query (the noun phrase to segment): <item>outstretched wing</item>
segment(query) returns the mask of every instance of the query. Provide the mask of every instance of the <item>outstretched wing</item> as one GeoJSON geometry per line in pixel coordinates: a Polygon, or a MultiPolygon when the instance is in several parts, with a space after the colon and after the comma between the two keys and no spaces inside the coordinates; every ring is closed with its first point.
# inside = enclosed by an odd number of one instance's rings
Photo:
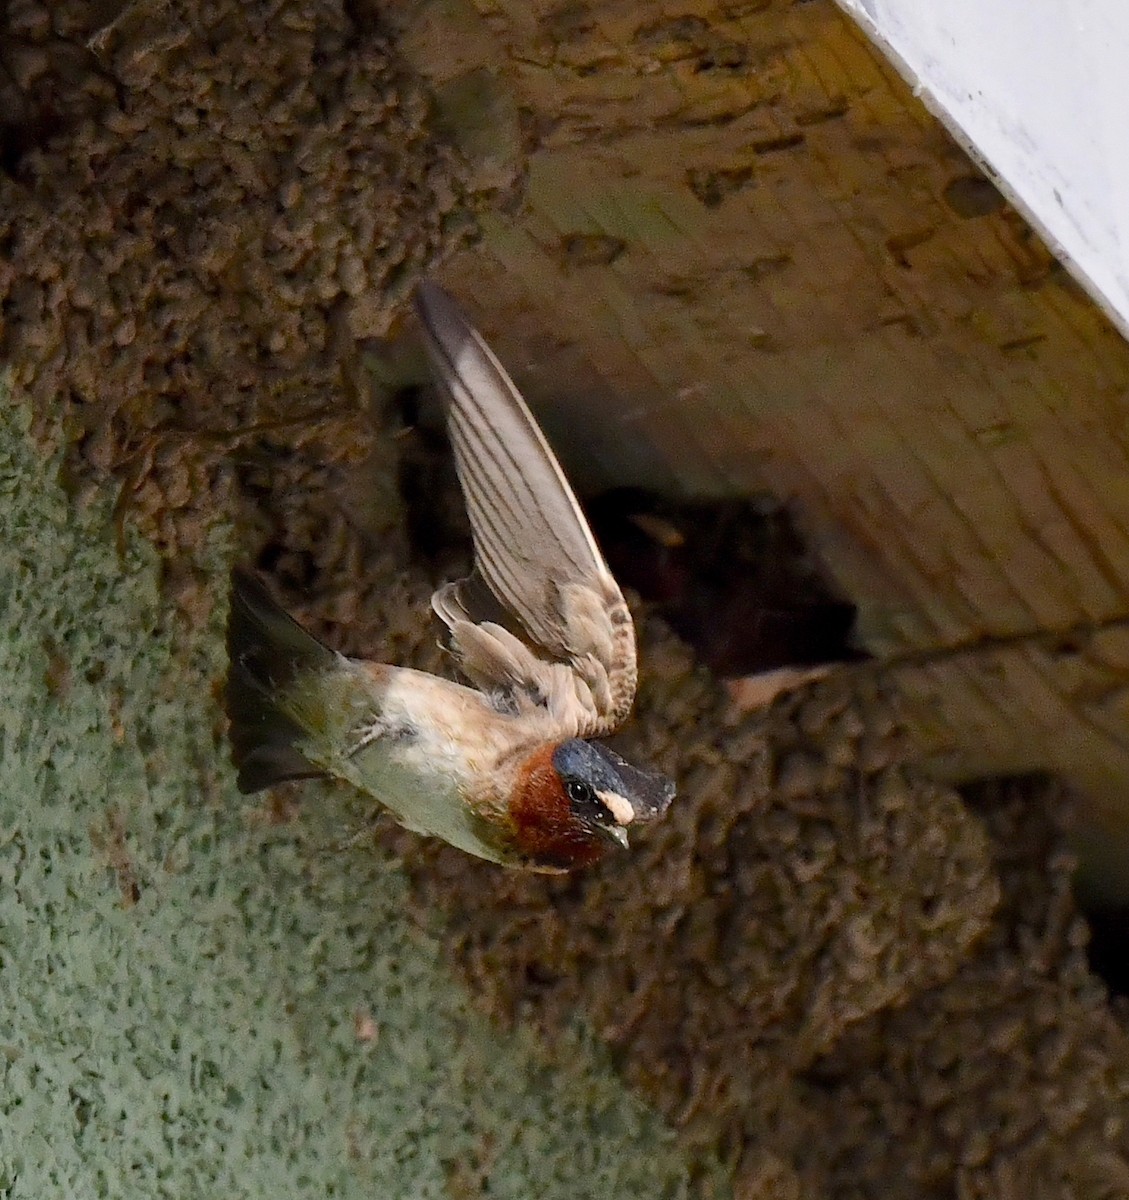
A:
{"type": "Polygon", "coordinates": [[[452,647],[464,672],[483,689],[502,693],[518,705],[544,707],[564,734],[590,736],[613,729],[631,709],[636,683],[635,631],[620,588],[609,570],[559,464],[511,379],[450,297],[437,286],[425,283],[417,290],[416,303],[432,363],[449,399],[448,425],[474,538],[475,574],[436,591],[433,608],[451,630],[452,647]],[[523,636],[514,636],[495,615],[482,584],[516,620],[523,636]]]}

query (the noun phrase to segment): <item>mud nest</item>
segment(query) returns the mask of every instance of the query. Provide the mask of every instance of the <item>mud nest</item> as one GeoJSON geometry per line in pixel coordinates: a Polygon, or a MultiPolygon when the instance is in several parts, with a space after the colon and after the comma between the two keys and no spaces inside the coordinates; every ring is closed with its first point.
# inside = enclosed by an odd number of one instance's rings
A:
{"type": "Polygon", "coordinates": [[[229,458],[261,439],[295,447],[316,438],[320,460],[341,461],[367,453],[372,432],[357,383],[356,340],[383,334],[393,311],[429,263],[466,233],[478,195],[459,156],[431,133],[428,96],[396,59],[371,5],[334,0],[78,3],[12,0],[0,18],[0,212],[1,353],[42,417],[41,435],[57,435],[60,403],[79,485],[124,484],[123,503],[169,555],[194,549],[214,515],[225,511],[229,458]]]}

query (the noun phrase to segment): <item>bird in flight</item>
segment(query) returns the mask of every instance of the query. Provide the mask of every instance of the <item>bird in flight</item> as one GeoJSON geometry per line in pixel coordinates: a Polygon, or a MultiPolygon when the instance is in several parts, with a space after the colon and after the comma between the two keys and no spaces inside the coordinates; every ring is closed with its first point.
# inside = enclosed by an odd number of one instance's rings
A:
{"type": "Polygon", "coordinates": [[[467,685],[409,668],[349,658],[327,648],[283,612],[254,574],[234,571],[228,631],[227,714],[240,791],[249,793],[295,778],[338,777],[377,799],[402,826],[496,863],[538,872],[561,873],[592,863],[613,846],[627,847],[629,830],[663,814],[674,796],[674,783],[662,774],[634,767],[596,739],[615,730],[631,711],[638,677],[632,616],[556,458],[508,374],[450,297],[433,283],[418,287],[416,305],[429,357],[448,404],[448,429],[473,534],[474,568],[470,577],[439,587],[431,606],[447,628],[449,649],[467,685]]]}

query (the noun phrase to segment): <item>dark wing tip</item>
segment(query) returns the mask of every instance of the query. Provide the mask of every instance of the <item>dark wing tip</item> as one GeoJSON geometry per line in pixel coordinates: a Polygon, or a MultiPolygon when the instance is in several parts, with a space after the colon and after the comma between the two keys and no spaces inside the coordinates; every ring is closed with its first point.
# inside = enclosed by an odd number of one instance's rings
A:
{"type": "Polygon", "coordinates": [[[453,359],[460,347],[472,337],[473,328],[453,298],[437,284],[424,280],[417,285],[414,297],[416,312],[430,340],[441,350],[447,359],[453,359]]]}

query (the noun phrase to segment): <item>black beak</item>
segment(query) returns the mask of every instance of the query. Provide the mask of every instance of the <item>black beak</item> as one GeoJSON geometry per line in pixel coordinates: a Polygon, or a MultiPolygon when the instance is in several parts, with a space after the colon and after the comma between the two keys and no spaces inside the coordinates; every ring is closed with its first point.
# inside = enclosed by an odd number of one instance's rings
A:
{"type": "Polygon", "coordinates": [[[600,823],[594,826],[598,833],[624,850],[630,849],[627,830],[624,826],[616,824],[610,825],[600,823]]]}

